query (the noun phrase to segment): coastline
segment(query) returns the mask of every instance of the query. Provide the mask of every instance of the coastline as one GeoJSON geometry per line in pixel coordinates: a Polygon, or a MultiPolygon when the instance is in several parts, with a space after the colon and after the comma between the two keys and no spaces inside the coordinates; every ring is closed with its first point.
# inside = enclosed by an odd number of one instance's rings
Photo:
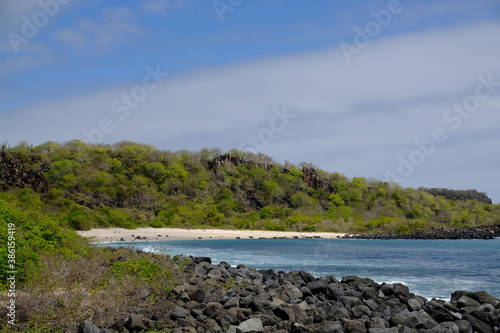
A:
{"type": "Polygon", "coordinates": [[[339,238],[346,235],[342,233],[314,232],[315,233],[301,232],[254,230],[239,230],[217,229],[191,229],[169,228],[152,228],[152,227],[132,229],[117,228],[96,229],[92,229],[83,231],[76,231],[79,235],[87,238],[91,238],[92,242],[99,243],[107,242],[134,241],[163,241],[186,240],[196,240],[200,239],[207,240],[239,239],[278,238],[339,238]]]}

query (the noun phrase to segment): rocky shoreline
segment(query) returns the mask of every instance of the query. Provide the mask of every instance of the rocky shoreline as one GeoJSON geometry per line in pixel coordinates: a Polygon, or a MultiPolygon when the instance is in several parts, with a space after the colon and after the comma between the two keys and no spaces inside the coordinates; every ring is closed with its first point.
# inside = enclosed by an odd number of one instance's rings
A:
{"type": "Polygon", "coordinates": [[[391,239],[493,239],[500,236],[500,226],[496,226],[478,227],[474,228],[470,227],[466,228],[451,228],[453,229],[438,228],[430,230],[421,230],[413,233],[403,234],[386,234],[382,233],[360,234],[347,234],[341,237],[347,239],[382,239],[386,240],[391,239]]]}
{"type": "Polygon", "coordinates": [[[214,265],[209,257],[175,256],[174,261],[183,272],[185,279],[171,291],[170,297],[161,302],[118,317],[106,323],[99,328],[89,321],[80,322],[78,333],[140,332],[150,330],[156,330],[175,333],[190,332],[206,333],[211,332],[268,332],[371,333],[418,333],[422,332],[441,333],[499,333],[500,321],[500,301],[482,291],[477,292],[455,291],[449,301],[434,299],[430,300],[412,293],[402,284],[377,283],[369,279],[352,276],[345,277],[340,281],[333,276],[316,278],[307,272],[300,271],[284,272],[271,270],[259,270],[241,265],[233,267],[224,262],[214,265]]]}

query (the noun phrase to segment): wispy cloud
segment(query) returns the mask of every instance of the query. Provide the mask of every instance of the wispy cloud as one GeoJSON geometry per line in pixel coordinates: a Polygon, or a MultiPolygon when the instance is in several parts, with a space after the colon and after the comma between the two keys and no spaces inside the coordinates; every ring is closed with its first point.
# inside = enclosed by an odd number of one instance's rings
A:
{"type": "Polygon", "coordinates": [[[69,44],[69,45],[78,49],[86,49],[90,48],[94,51],[96,47],[105,49],[112,48],[115,44],[128,43],[132,37],[140,36],[145,31],[133,22],[135,15],[131,8],[122,6],[124,7],[116,7],[106,8],[101,11],[100,18],[81,17],[70,27],[59,30],[56,35],[60,40],[69,44]]]}
{"type": "MultiPolygon", "coordinates": [[[[500,44],[491,42],[500,35],[500,24],[492,23],[463,28],[404,35],[376,40],[348,65],[336,46],[329,50],[197,71],[187,75],[169,77],[132,111],[126,120],[120,121],[111,106],[112,101],[141,83],[142,76],[137,76],[137,82],[92,94],[40,103],[20,108],[1,121],[0,130],[2,137],[12,142],[27,139],[35,143],[51,140],[62,141],[76,138],[85,139],[81,131],[97,127],[102,118],[110,119],[117,127],[103,138],[106,143],[126,139],[150,143],[166,149],[198,149],[205,146],[232,149],[268,123],[274,109],[284,106],[297,118],[265,148],[264,152],[280,160],[311,161],[328,170],[343,172],[350,176],[362,176],[383,179],[384,172],[396,164],[399,156],[414,148],[414,140],[424,138],[437,126],[443,126],[443,112],[454,103],[462,101],[476,85],[478,76],[491,74],[499,82],[500,78],[497,56],[500,52],[500,44]]],[[[421,186],[476,187],[500,200],[500,192],[491,185],[498,182],[498,136],[483,135],[485,130],[493,132],[500,130],[499,89],[457,132],[449,132],[450,138],[404,185],[421,186]],[[475,139],[462,144],[464,137],[475,139]]],[[[83,31],[97,31],[108,23],[91,21],[90,28],[83,24],[83,31]]],[[[126,11],[108,17],[119,22],[127,22],[131,14],[126,11]]]]}

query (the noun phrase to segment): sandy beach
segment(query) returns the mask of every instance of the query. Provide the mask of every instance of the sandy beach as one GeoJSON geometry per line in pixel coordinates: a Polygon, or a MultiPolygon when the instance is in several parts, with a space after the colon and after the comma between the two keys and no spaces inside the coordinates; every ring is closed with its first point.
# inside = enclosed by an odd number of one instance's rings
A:
{"type": "Polygon", "coordinates": [[[223,239],[239,239],[280,238],[335,238],[343,236],[343,233],[329,233],[319,232],[315,233],[297,232],[264,231],[258,230],[232,230],[210,229],[190,229],[168,228],[140,228],[131,230],[120,228],[108,228],[106,229],[93,229],[86,231],[78,231],[78,234],[84,237],[91,238],[93,242],[108,242],[131,241],[146,241],[185,240],[208,239],[218,240],[223,239]]]}

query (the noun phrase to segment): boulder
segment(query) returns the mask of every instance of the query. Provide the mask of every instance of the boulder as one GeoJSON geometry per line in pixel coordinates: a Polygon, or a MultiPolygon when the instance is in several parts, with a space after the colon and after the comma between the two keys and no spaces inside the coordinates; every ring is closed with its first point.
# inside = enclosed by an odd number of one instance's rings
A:
{"type": "Polygon", "coordinates": [[[229,326],[234,325],[239,323],[237,316],[238,315],[237,311],[232,311],[222,310],[218,312],[217,312],[215,316],[215,319],[220,325],[225,330],[229,328],[229,326]]]}
{"type": "Polygon", "coordinates": [[[295,321],[295,313],[291,307],[285,304],[279,307],[274,309],[273,312],[276,316],[282,320],[287,321],[285,320],[295,321]]]}
{"type": "Polygon", "coordinates": [[[395,327],[391,327],[393,328],[371,328],[367,331],[370,333],[399,333],[399,330],[395,327]]]}
{"type": "Polygon", "coordinates": [[[391,291],[392,289],[392,294],[401,298],[407,299],[410,297],[409,288],[406,286],[400,283],[394,283],[392,286],[391,291]]]}
{"type": "Polygon", "coordinates": [[[431,329],[426,332],[430,333],[460,333],[459,327],[453,322],[444,322],[437,325],[431,329]]]}
{"type": "Polygon", "coordinates": [[[196,285],[190,285],[190,284],[186,286],[185,291],[191,300],[193,300],[199,303],[202,303],[207,296],[208,294],[206,289],[204,285],[200,284],[196,285]]]}
{"type": "Polygon", "coordinates": [[[328,293],[330,294],[332,299],[337,300],[342,296],[344,296],[344,291],[342,287],[339,284],[335,283],[329,283],[327,286],[328,293]]]}
{"type": "Polygon", "coordinates": [[[205,325],[208,330],[208,332],[212,332],[216,333],[223,332],[222,328],[220,326],[215,319],[208,319],[205,323],[205,325]]]}
{"type": "Polygon", "coordinates": [[[340,322],[328,321],[324,321],[318,326],[320,327],[316,327],[316,332],[319,333],[343,333],[345,332],[341,323],[340,322]]]}
{"type": "Polygon", "coordinates": [[[251,310],[255,313],[256,312],[264,313],[266,312],[264,308],[262,303],[258,300],[257,299],[253,299],[250,304],[249,306],[251,310]]]}
{"type": "Polygon", "coordinates": [[[194,263],[199,264],[204,262],[210,264],[212,264],[212,261],[210,257],[192,257],[191,255],[191,259],[192,259],[194,263]]]}
{"type": "Polygon", "coordinates": [[[389,328],[389,324],[385,319],[376,317],[374,319],[373,317],[369,323],[368,321],[368,327],[371,328],[389,328]]]}
{"type": "Polygon", "coordinates": [[[456,317],[458,316],[462,317],[458,314],[454,315],[451,311],[445,308],[443,304],[441,304],[436,301],[433,300],[426,303],[425,304],[423,308],[426,312],[430,314],[431,317],[439,323],[461,319],[456,317]]]}
{"type": "Polygon", "coordinates": [[[423,310],[418,310],[420,311],[415,311],[410,313],[410,314],[406,319],[406,325],[412,328],[419,329],[430,329],[439,324],[427,313],[423,310]]]}
{"type": "Polygon", "coordinates": [[[85,320],[79,324],[77,331],[79,333],[100,333],[100,329],[91,322],[87,320],[85,320]]]}
{"type": "Polygon", "coordinates": [[[365,326],[365,321],[360,319],[351,320],[351,319],[340,318],[340,320],[343,326],[345,331],[349,333],[366,333],[367,331],[366,327],[365,326]]]}
{"type": "Polygon", "coordinates": [[[417,333],[418,331],[416,329],[408,327],[409,326],[401,325],[397,325],[397,330],[398,328],[399,333],[417,333]]]}
{"type": "Polygon", "coordinates": [[[230,298],[224,303],[224,307],[226,308],[239,307],[240,301],[239,297],[235,296],[230,298]]]}
{"type": "Polygon", "coordinates": [[[472,298],[468,296],[464,295],[459,298],[457,302],[458,307],[461,308],[469,306],[479,306],[480,304],[479,302],[472,298]]]}
{"type": "Polygon", "coordinates": [[[310,328],[302,324],[296,322],[292,324],[290,333],[313,333],[314,331],[310,328]]]}
{"type": "Polygon", "coordinates": [[[499,303],[500,305],[500,300],[498,300],[484,291],[473,292],[461,291],[456,291],[452,293],[450,302],[453,304],[457,304],[459,299],[463,296],[466,296],[471,298],[475,300],[479,303],[481,304],[485,303],[489,303],[496,307],[499,303]]]}
{"type": "Polygon", "coordinates": [[[353,307],[359,305],[363,305],[362,301],[358,298],[350,296],[341,296],[339,299],[340,302],[345,306],[353,307]]]}
{"type": "Polygon", "coordinates": [[[493,327],[481,320],[470,314],[464,314],[463,319],[467,321],[471,324],[473,331],[475,331],[479,333],[494,333],[493,327]]]}
{"type": "Polygon", "coordinates": [[[252,318],[242,322],[239,326],[238,324],[237,330],[241,331],[242,333],[259,332],[263,332],[264,330],[263,325],[261,319],[257,318],[252,318]]]}
{"type": "Polygon", "coordinates": [[[277,277],[276,272],[272,269],[268,269],[266,270],[259,270],[258,272],[262,274],[263,281],[265,282],[269,280],[277,280],[277,277]]]}
{"type": "Polygon", "coordinates": [[[308,283],[307,282],[307,287],[310,291],[311,293],[315,295],[316,294],[323,293],[323,294],[327,292],[327,285],[325,281],[317,280],[316,280],[308,283]]]}
{"type": "Polygon", "coordinates": [[[303,295],[303,294],[298,287],[290,283],[284,283],[283,290],[284,296],[287,296],[283,299],[285,302],[294,303],[298,303],[302,301],[303,295]]]}
{"type": "Polygon", "coordinates": [[[363,305],[358,305],[360,306],[355,306],[351,308],[352,316],[355,318],[360,318],[364,315],[371,317],[372,312],[367,306],[363,305]]]}
{"type": "Polygon", "coordinates": [[[207,317],[211,317],[213,316],[219,311],[223,308],[223,305],[217,302],[208,302],[206,306],[204,310],[203,309],[203,314],[207,316],[207,317]]]}
{"type": "Polygon", "coordinates": [[[341,281],[343,283],[348,284],[353,288],[359,291],[362,291],[369,287],[372,288],[378,289],[379,288],[379,284],[368,278],[363,278],[355,276],[346,276],[348,277],[343,277],[341,281]]]}
{"type": "Polygon", "coordinates": [[[417,311],[421,309],[422,309],[422,305],[419,300],[415,298],[410,298],[407,303],[408,307],[411,311],[417,311]]]}
{"type": "Polygon", "coordinates": [[[155,328],[153,321],[141,314],[137,315],[135,314],[131,314],[126,320],[124,324],[124,327],[133,332],[139,331],[146,330],[150,329],[151,330],[155,328]]]}
{"type": "Polygon", "coordinates": [[[171,314],[170,314],[172,319],[175,320],[179,318],[185,318],[190,315],[190,311],[182,307],[178,306],[177,306],[172,310],[171,314]]]}
{"type": "Polygon", "coordinates": [[[459,333],[473,333],[472,324],[465,320],[459,320],[454,322],[457,326],[459,329],[459,333]]]}

